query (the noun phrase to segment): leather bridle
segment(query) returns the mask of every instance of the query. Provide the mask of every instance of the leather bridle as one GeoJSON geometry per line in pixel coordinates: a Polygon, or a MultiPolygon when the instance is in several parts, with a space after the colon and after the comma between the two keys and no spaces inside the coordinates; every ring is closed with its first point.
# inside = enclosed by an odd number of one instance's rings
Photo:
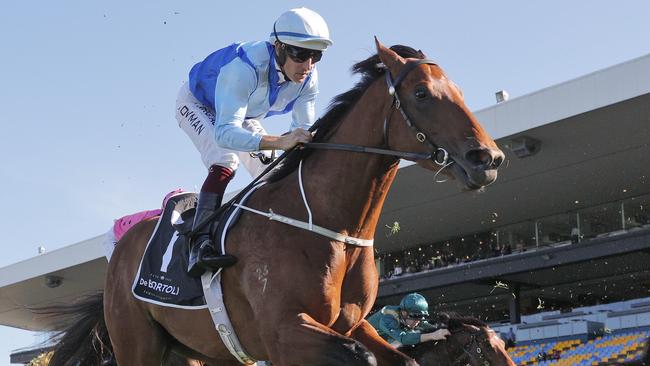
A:
{"type": "Polygon", "coordinates": [[[423,64],[436,65],[434,61],[427,59],[419,59],[407,62],[400,72],[396,79],[393,81],[389,70],[386,70],[386,81],[389,95],[393,97],[391,108],[383,123],[384,145],[388,146],[388,127],[392,116],[393,108],[399,111],[408,127],[415,133],[415,138],[421,143],[425,144],[430,152],[428,153],[407,152],[381,148],[347,144],[311,142],[302,144],[305,148],[336,150],[387,155],[413,161],[430,160],[440,166],[446,166],[450,164],[450,157],[448,151],[438,146],[430,140],[422,130],[412,122],[402,105],[397,90],[402,81],[405,79],[408,73],[418,66],[423,64]]]}
{"type": "MultiPolygon", "coordinates": [[[[428,147],[430,153],[407,152],[381,148],[356,145],[318,142],[313,142],[300,144],[285,152],[276,159],[265,159],[258,155],[250,155],[256,156],[266,164],[268,163],[267,168],[227,203],[217,210],[194,228],[193,233],[200,229],[222,214],[223,210],[239,199],[261,179],[281,162],[293,151],[301,147],[314,149],[337,150],[393,156],[402,159],[414,161],[430,160],[441,167],[441,170],[454,163],[446,149],[437,146],[413,123],[404,109],[398,95],[397,90],[402,81],[406,78],[407,74],[416,67],[423,64],[436,65],[434,61],[427,59],[410,60],[404,66],[395,80],[391,79],[390,70],[386,69],[386,81],[389,95],[393,97],[391,108],[384,121],[384,143],[387,147],[388,139],[388,128],[394,109],[398,110],[407,124],[415,133],[415,139],[428,147]],[[442,153],[442,158],[437,157],[442,153]]],[[[308,129],[311,133],[318,128],[320,119],[308,129]]]]}
{"type": "Polygon", "coordinates": [[[480,329],[474,332],[470,332],[466,330],[461,330],[454,333],[470,333],[470,341],[461,348],[463,352],[462,357],[457,358],[451,365],[453,366],[458,364],[467,365],[475,364],[476,365],[490,366],[490,362],[486,357],[482,348],[477,339],[477,334],[483,332],[480,329]],[[469,363],[465,362],[465,358],[471,362],[469,363]]]}

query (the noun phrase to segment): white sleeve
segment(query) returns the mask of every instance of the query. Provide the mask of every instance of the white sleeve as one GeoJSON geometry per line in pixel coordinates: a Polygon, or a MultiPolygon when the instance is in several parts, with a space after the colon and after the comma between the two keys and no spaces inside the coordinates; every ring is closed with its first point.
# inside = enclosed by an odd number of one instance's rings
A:
{"type": "Polygon", "coordinates": [[[258,151],[262,135],[242,128],[242,123],[245,118],[250,96],[257,87],[257,78],[254,70],[247,64],[238,58],[221,68],[216,84],[215,97],[215,138],[218,145],[224,148],[239,151],[258,151]]]}
{"type": "Polygon", "coordinates": [[[117,242],[116,237],[114,231],[114,225],[111,225],[110,229],[107,232],[104,237],[102,244],[104,248],[105,255],[108,261],[111,259],[115,246],[117,242]]]}
{"type": "Polygon", "coordinates": [[[316,119],[315,113],[315,99],[319,92],[318,87],[318,74],[316,68],[314,68],[311,73],[309,84],[302,89],[299,96],[295,102],[292,113],[291,131],[297,128],[301,128],[306,130],[313,125],[316,119]]]}

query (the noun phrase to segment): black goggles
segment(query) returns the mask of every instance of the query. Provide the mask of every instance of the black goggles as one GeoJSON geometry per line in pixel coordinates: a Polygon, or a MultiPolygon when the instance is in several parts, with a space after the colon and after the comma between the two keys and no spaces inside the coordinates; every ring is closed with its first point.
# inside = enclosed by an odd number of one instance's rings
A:
{"type": "Polygon", "coordinates": [[[322,51],[316,50],[307,49],[294,46],[284,43],[282,43],[282,46],[286,52],[286,53],[293,61],[297,63],[301,63],[305,62],[311,58],[313,64],[321,60],[322,56],[322,51]]]}

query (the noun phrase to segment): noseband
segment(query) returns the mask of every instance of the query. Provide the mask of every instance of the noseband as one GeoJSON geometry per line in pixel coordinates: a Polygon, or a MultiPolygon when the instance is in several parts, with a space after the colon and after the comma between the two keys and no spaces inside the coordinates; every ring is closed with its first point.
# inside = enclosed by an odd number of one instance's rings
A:
{"type": "MultiPolygon", "coordinates": [[[[429,139],[411,120],[402,105],[398,94],[397,89],[408,73],[418,66],[423,64],[432,65],[437,65],[434,61],[427,59],[420,59],[413,61],[409,61],[400,72],[397,78],[393,81],[389,70],[386,71],[386,81],[389,95],[393,97],[392,105],[399,111],[407,125],[415,134],[416,139],[421,143],[425,144],[431,152],[426,158],[441,166],[448,164],[449,154],[444,148],[440,148],[429,139]],[[440,159],[438,155],[442,155],[440,159]]],[[[390,117],[392,114],[391,112],[384,121],[384,138],[385,144],[388,144],[388,128],[390,121],[390,117]]]]}
{"type": "MultiPolygon", "coordinates": [[[[399,158],[413,161],[430,160],[438,165],[443,166],[449,164],[449,153],[443,148],[437,146],[411,121],[403,107],[398,95],[397,89],[408,73],[418,66],[423,64],[436,65],[434,61],[427,59],[421,59],[407,62],[400,72],[395,81],[391,78],[390,71],[386,70],[386,79],[389,95],[393,97],[392,106],[400,112],[408,127],[415,132],[415,137],[419,142],[424,144],[428,147],[429,153],[424,153],[408,152],[356,145],[328,143],[304,143],[303,146],[307,148],[320,149],[349,151],[394,156],[399,158]]],[[[384,140],[384,145],[388,146],[388,128],[392,114],[393,109],[392,109],[384,120],[383,128],[384,140]]]]}

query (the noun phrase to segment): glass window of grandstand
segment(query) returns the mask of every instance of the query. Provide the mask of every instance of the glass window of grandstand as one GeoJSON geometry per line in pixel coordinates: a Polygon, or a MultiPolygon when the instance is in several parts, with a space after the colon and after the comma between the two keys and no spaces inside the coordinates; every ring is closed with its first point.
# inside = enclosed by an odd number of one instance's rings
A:
{"type": "Polygon", "coordinates": [[[535,224],[537,231],[537,239],[538,246],[550,245],[558,243],[565,243],[578,242],[580,238],[578,223],[578,215],[574,212],[572,213],[564,213],[538,219],[535,224]]]}
{"type": "Polygon", "coordinates": [[[645,195],[625,200],[623,205],[624,219],[623,225],[626,230],[632,230],[650,227],[650,195],[645,195]]]}
{"type": "Polygon", "coordinates": [[[584,209],[579,211],[580,223],[579,229],[581,239],[588,239],[613,235],[620,233],[623,228],[623,221],[622,217],[623,211],[623,202],[617,201],[615,202],[607,203],[584,209]]]}
{"type": "Polygon", "coordinates": [[[438,242],[405,248],[389,253],[383,253],[378,256],[377,265],[381,278],[391,278],[453,265],[533,250],[538,247],[576,243],[594,238],[617,235],[632,230],[650,228],[650,194],[608,203],[573,211],[503,226],[490,231],[471,234],[438,242]]]}
{"type": "Polygon", "coordinates": [[[537,246],[536,237],[535,223],[531,221],[526,221],[524,222],[516,223],[499,228],[495,233],[499,246],[505,248],[505,252],[520,253],[537,246]]]}
{"type": "Polygon", "coordinates": [[[476,261],[513,253],[512,245],[499,244],[497,231],[484,232],[471,234],[461,237],[439,242],[412,247],[397,251],[380,254],[377,266],[382,278],[392,278],[462,263],[476,261]]]}
{"type": "Polygon", "coordinates": [[[379,267],[380,276],[384,278],[392,278],[435,268],[442,265],[442,261],[446,260],[448,256],[444,254],[442,250],[433,245],[423,245],[415,247],[407,248],[402,250],[380,254],[378,259],[381,263],[379,267]]]}

